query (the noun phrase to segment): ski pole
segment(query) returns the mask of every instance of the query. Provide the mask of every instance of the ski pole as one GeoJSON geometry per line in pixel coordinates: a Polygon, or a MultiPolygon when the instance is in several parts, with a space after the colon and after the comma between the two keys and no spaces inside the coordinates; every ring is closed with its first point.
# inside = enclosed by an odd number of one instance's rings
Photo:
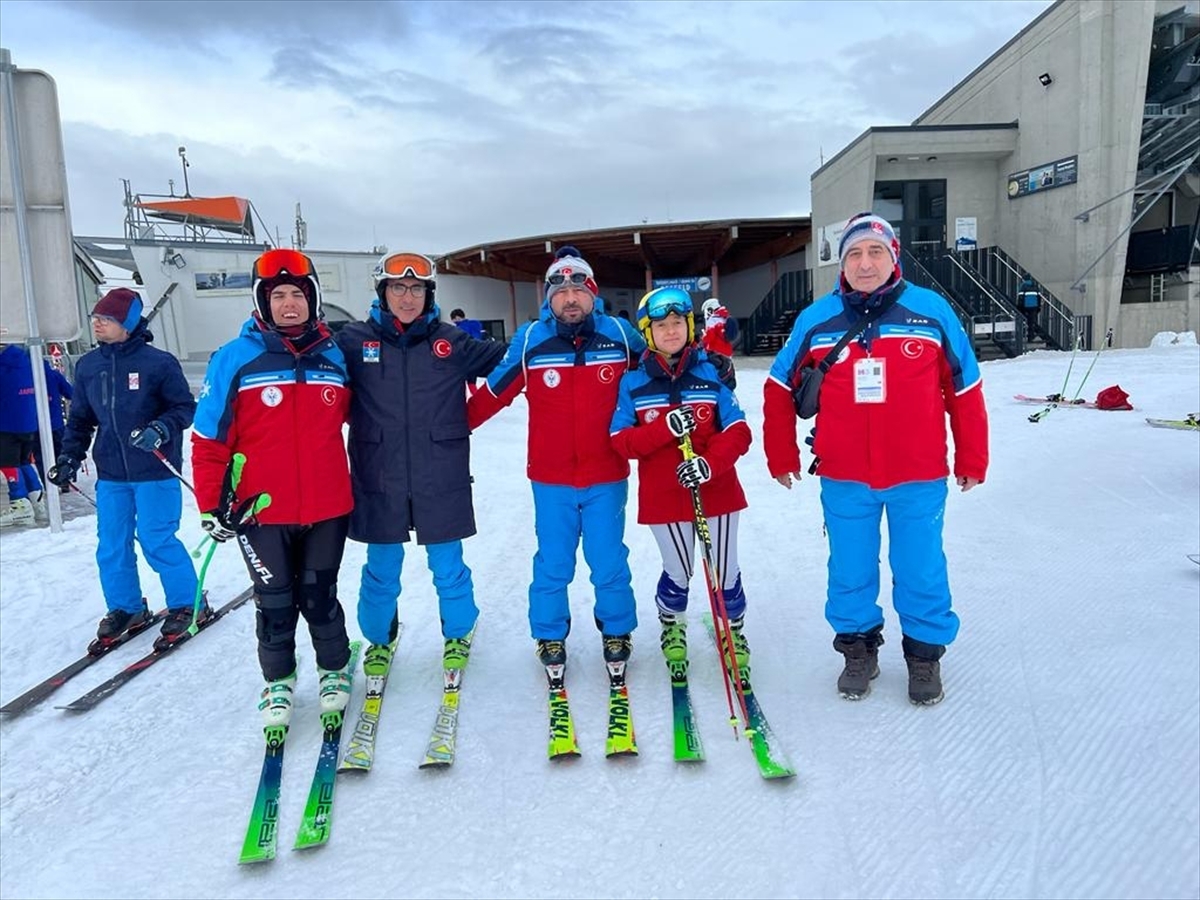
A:
{"type": "Polygon", "coordinates": [[[207,532],[202,538],[200,542],[191,552],[192,558],[199,559],[203,549],[207,542],[211,540],[211,536],[207,532]]]}
{"type": "Polygon", "coordinates": [[[195,489],[187,480],[184,476],[167,458],[160,450],[154,449],[152,453],[195,497],[195,489]]]}
{"type": "MultiPolygon", "coordinates": [[[[749,727],[749,716],[732,637],[719,569],[716,561],[707,519],[704,513],[698,484],[690,488],[693,504],[694,525],[704,547],[703,567],[705,572],[719,655],[727,654],[732,668],[732,678],[745,725],[744,730],[748,738],[753,736],[753,729],[749,727]]],[[[730,715],[730,722],[737,736],[737,718],[733,708],[733,693],[730,686],[731,674],[722,662],[721,667],[730,715]]],[[[696,457],[689,433],[685,434],[679,443],[685,461],[696,457]]]]}
{"type": "Polygon", "coordinates": [[[69,488],[79,494],[90,504],[95,508],[98,508],[96,501],[92,497],[82,490],[73,482],[68,482],[69,488]]]}
{"type": "MultiPolygon", "coordinates": [[[[1065,395],[1069,381],[1070,376],[1076,356],[1082,337],[1082,333],[1078,334],[1074,343],[1072,353],[1063,385],[1058,395],[1059,399],[1065,398],[1065,395]]],[[[1053,401],[1043,409],[1030,415],[1027,420],[1032,423],[1036,423],[1049,414],[1050,411],[1057,406],[1057,401],[1053,401]]]]}
{"type": "MultiPolygon", "coordinates": [[[[200,571],[193,606],[193,613],[192,620],[187,630],[188,634],[194,636],[200,628],[197,623],[199,610],[203,601],[203,590],[208,568],[219,542],[212,539],[200,571]]],[[[251,511],[250,518],[271,504],[271,495],[263,493],[258,497],[251,511]]]]}
{"type": "Polygon", "coordinates": [[[1082,391],[1083,387],[1091,373],[1100,355],[1103,351],[1111,342],[1113,332],[1111,328],[1106,331],[1105,339],[1102,346],[1098,349],[1076,391],[1073,400],[1078,400],[1082,391]]]}

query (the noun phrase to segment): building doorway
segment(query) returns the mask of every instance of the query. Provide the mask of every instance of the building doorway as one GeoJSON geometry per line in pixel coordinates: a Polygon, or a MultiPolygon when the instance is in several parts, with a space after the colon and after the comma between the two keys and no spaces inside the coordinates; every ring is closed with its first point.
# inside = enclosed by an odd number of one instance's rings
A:
{"type": "Polygon", "coordinates": [[[897,237],[908,250],[918,256],[939,252],[946,247],[946,179],[876,182],[872,212],[888,221],[896,231],[897,237]]]}

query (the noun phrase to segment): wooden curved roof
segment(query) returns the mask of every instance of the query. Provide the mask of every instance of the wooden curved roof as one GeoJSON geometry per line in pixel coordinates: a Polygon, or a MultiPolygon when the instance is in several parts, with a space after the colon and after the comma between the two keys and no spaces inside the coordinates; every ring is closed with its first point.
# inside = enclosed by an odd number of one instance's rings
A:
{"type": "Polygon", "coordinates": [[[470,275],[517,281],[540,281],[560,246],[569,244],[577,247],[596,273],[597,280],[607,287],[643,288],[649,269],[652,278],[688,277],[709,274],[715,263],[720,273],[730,274],[797,252],[811,241],[811,217],[736,219],[684,223],[652,224],[537,236],[494,242],[461,249],[437,258],[439,270],[447,274],[470,275]]]}

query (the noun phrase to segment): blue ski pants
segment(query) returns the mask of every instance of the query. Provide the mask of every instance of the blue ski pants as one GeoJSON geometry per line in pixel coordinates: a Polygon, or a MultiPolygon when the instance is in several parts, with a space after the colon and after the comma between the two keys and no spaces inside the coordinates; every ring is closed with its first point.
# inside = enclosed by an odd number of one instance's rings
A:
{"type": "Polygon", "coordinates": [[[960,622],[953,610],[942,539],[945,505],[948,493],[946,480],[910,482],[875,491],[862,483],[821,478],[821,498],[829,547],[826,619],[837,634],[866,632],[883,624],[883,612],[878,603],[880,583],[881,516],[886,509],[889,535],[889,563],[893,578],[892,600],[904,635],[929,644],[948,645],[956,638],[960,622]]]}
{"type": "MultiPolygon", "coordinates": [[[[400,577],[405,556],[404,543],[370,543],[367,548],[367,560],[362,569],[357,616],[360,629],[365,638],[373,644],[386,644],[389,640],[391,625],[397,614],[398,599],[402,589],[400,577]]],[[[461,539],[447,542],[425,545],[428,566],[438,598],[442,631],[444,638],[461,638],[470,633],[479,614],[475,603],[471,569],[464,563],[461,539]]]]}
{"type": "Polygon", "coordinates": [[[580,488],[532,482],[537,550],[533,560],[533,578],[529,591],[529,618],[532,636],[536,639],[564,639],[571,628],[568,587],[574,578],[577,552],[582,537],[583,556],[590,569],[590,579],[595,592],[594,617],[603,635],[621,635],[631,633],[637,626],[636,606],[624,537],[628,482],[620,481],[580,488]]]}
{"type": "Polygon", "coordinates": [[[188,552],[177,536],[182,510],[181,484],[176,478],[142,482],[96,481],[96,492],[98,541],[96,556],[101,585],[108,609],[135,612],[142,608],[142,596],[134,547],[135,535],[147,563],[159,575],[168,608],[193,607],[198,579],[188,552]]]}

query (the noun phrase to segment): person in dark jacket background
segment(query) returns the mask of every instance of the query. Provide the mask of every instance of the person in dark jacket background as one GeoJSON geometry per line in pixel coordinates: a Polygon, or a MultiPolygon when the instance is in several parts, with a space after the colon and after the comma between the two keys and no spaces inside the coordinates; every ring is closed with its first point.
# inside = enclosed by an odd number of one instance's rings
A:
{"type": "MultiPolygon", "coordinates": [[[[182,434],[191,425],[196,405],[178,360],[169,353],[149,346],[153,338],[142,315],[142,300],[134,291],[119,287],[105,294],[92,310],[92,328],[99,346],[84,356],[77,364],[71,411],[65,429],[62,451],[46,477],[59,487],[73,481],[90,446],[97,473],[96,493],[98,542],[96,558],[108,612],[100,622],[93,650],[103,649],[127,631],[144,625],[151,617],[141,590],[134,550],[135,535],[148,564],[160,576],[168,611],[158,643],[172,643],[191,625],[198,579],[187,551],[177,536],[182,510],[181,482],[152,453],[157,450],[178,470],[182,467],[182,434]]],[[[205,602],[200,611],[201,619],[210,613],[205,602]]]]}
{"type": "MultiPolygon", "coordinates": [[[[0,354],[0,471],[7,487],[10,500],[8,508],[0,509],[0,525],[45,524],[48,520],[40,476],[45,476],[40,464],[40,442],[31,358],[25,346],[15,344],[4,347],[0,354]]],[[[44,361],[48,391],[53,401],[58,383],[65,380],[44,361]]],[[[60,394],[57,428],[57,436],[61,441],[62,418],[60,394]]]]}
{"type": "Polygon", "coordinates": [[[466,387],[489,374],[506,352],[504,343],[474,339],[466,330],[441,321],[435,300],[436,270],[431,259],[416,253],[395,253],[382,258],[375,272],[377,297],[366,320],[346,326],[337,336],[352,383],[349,450],[354,505],[348,537],[368,544],[359,597],[358,623],[370,645],[364,658],[364,672],[370,677],[386,676],[395,647],[404,545],[413,533],[424,548],[438,598],[444,643],[443,663],[447,672],[460,671],[466,662],[477,615],[471,572],[463,560],[462,539],[475,534],[466,387]]]}

